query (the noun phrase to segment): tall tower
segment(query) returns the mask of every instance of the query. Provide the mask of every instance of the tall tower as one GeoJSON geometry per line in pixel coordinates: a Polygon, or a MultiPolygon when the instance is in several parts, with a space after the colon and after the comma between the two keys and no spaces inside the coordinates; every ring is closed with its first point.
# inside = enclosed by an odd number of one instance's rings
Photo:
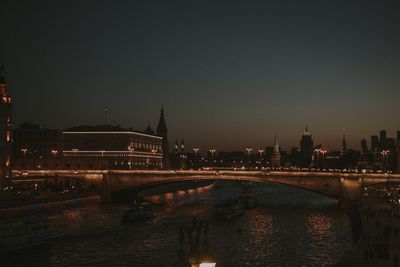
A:
{"type": "Polygon", "coordinates": [[[312,157],[314,152],[314,144],[312,139],[312,135],[308,128],[307,124],[305,130],[305,131],[302,136],[300,143],[300,151],[302,159],[301,162],[301,167],[306,167],[306,168],[310,167],[312,161],[312,157]]]}
{"type": "Polygon", "coordinates": [[[361,147],[362,151],[361,149],[362,154],[364,154],[364,155],[368,153],[368,148],[367,141],[364,139],[362,139],[361,142],[361,147]]]}
{"type": "Polygon", "coordinates": [[[162,142],[163,158],[163,168],[169,168],[169,157],[168,159],[169,151],[168,132],[168,131],[165,120],[163,106],[161,106],[160,117],[157,129],[157,135],[163,138],[162,142]]]}
{"type": "Polygon", "coordinates": [[[4,67],[5,66],[1,65],[0,70],[0,128],[0,188],[4,187],[8,182],[11,177],[11,164],[12,142],[12,127],[13,129],[12,120],[12,101],[8,91],[7,84],[5,77],[5,72],[4,67]]]}
{"type": "Polygon", "coordinates": [[[347,150],[347,146],[346,142],[345,135],[343,135],[342,146],[341,150],[341,154],[342,156],[346,154],[347,150]]]}
{"type": "Polygon", "coordinates": [[[380,136],[379,139],[380,137],[379,143],[380,149],[387,149],[388,147],[387,142],[388,144],[387,139],[387,132],[385,130],[381,130],[380,132],[380,136]]]}
{"type": "Polygon", "coordinates": [[[272,156],[271,159],[271,165],[273,168],[277,168],[281,167],[281,157],[279,145],[277,135],[275,132],[275,139],[272,156]]]}

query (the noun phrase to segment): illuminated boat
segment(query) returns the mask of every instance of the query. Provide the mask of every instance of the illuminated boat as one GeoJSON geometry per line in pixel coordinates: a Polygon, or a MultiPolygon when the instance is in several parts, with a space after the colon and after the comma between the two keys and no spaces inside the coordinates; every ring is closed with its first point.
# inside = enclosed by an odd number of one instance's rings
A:
{"type": "Polygon", "coordinates": [[[138,202],[134,202],[129,204],[122,215],[122,221],[125,222],[132,222],[145,220],[153,217],[153,211],[151,203],[147,202],[138,202]]]}
{"type": "Polygon", "coordinates": [[[35,246],[42,244],[46,242],[55,237],[55,231],[52,229],[49,218],[39,217],[29,218],[29,219],[20,221],[16,221],[2,222],[0,225],[0,253],[4,253],[35,246]]]}
{"type": "Polygon", "coordinates": [[[238,199],[229,199],[219,204],[215,205],[215,210],[214,217],[219,220],[229,220],[235,217],[242,215],[244,212],[244,206],[243,202],[238,199]]]}

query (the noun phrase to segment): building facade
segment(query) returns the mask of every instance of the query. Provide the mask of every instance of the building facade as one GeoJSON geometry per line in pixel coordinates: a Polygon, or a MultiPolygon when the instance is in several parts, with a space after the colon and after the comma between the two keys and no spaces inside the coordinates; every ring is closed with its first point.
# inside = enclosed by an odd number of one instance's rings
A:
{"type": "Polygon", "coordinates": [[[21,160],[29,158],[45,159],[59,157],[62,155],[62,145],[63,147],[62,131],[57,129],[42,128],[38,125],[33,124],[25,122],[13,131],[13,155],[16,162],[14,163],[17,164],[21,160]]]}
{"type": "Polygon", "coordinates": [[[79,126],[64,131],[44,129],[25,129],[16,131],[19,140],[13,148],[17,156],[13,167],[17,170],[43,169],[68,170],[95,170],[118,169],[124,170],[141,169],[160,169],[163,167],[162,154],[162,137],[147,134],[109,125],[102,125],[100,126],[79,126]],[[47,136],[51,137],[46,139],[47,136]]]}
{"type": "Polygon", "coordinates": [[[0,68],[0,126],[0,188],[1,188],[7,185],[8,181],[11,177],[11,169],[12,147],[12,139],[13,141],[12,132],[13,125],[12,122],[12,100],[8,90],[7,81],[6,83],[4,67],[3,64],[0,68]]]}
{"type": "Polygon", "coordinates": [[[77,131],[71,130],[63,132],[64,145],[63,154],[65,165],[70,159],[76,166],[65,166],[76,169],[82,168],[87,169],[145,169],[161,169],[163,166],[162,137],[122,129],[118,131],[97,131],[99,130],[77,131]],[[97,163],[93,165],[93,161],[97,163]]]}

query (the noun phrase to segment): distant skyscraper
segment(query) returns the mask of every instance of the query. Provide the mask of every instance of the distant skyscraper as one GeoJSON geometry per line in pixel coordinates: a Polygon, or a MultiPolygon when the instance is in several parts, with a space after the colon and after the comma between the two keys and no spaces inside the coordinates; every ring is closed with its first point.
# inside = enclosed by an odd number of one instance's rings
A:
{"type": "Polygon", "coordinates": [[[8,183],[7,179],[11,178],[11,164],[12,142],[12,130],[13,126],[12,121],[12,102],[11,97],[8,91],[7,84],[5,77],[5,72],[3,64],[0,68],[0,126],[0,188],[4,187],[8,183]]]}
{"type": "Polygon", "coordinates": [[[397,141],[400,141],[400,131],[398,129],[397,134],[397,141]]]}
{"type": "Polygon", "coordinates": [[[380,132],[380,136],[379,145],[381,149],[386,149],[387,147],[387,132],[385,130],[381,130],[380,132]]]}
{"type": "Polygon", "coordinates": [[[157,135],[163,138],[162,142],[163,158],[163,166],[164,168],[168,168],[169,166],[169,161],[168,157],[169,153],[168,131],[165,120],[164,115],[164,111],[162,106],[161,108],[160,117],[157,129],[157,135]]]}
{"type": "Polygon", "coordinates": [[[379,140],[378,136],[374,135],[372,136],[371,137],[371,150],[372,152],[376,151],[379,145],[379,140]]]}
{"type": "Polygon", "coordinates": [[[302,159],[301,162],[301,166],[304,167],[310,167],[314,150],[314,145],[311,132],[309,132],[308,127],[307,125],[304,133],[303,134],[300,143],[300,150],[302,159]]]}
{"type": "Polygon", "coordinates": [[[362,138],[361,143],[362,154],[366,154],[368,153],[368,149],[367,142],[364,138],[363,140],[362,138]]]}
{"type": "Polygon", "coordinates": [[[281,156],[280,151],[277,134],[275,134],[275,139],[272,156],[271,159],[271,166],[275,168],[281,167],[281,156]]]}

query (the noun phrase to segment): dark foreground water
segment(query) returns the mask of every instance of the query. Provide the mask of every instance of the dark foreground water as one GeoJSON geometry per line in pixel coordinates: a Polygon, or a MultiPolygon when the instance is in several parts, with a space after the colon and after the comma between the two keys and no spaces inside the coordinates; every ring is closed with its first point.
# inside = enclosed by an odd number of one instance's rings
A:
{"type": "MultiPolygon", "coordinates": [[[[59,213],[50,215],[57,230],[63,236],[45,245],[6,255],[2,255],[1,266],[146,266],[151,267],[166,266],[171,267],[176,260],[178,244],[178,229],[181,224],[189,225],[192,217],[205,218],[211,214],[211,207],[223,199],[237,196],[240,192],[240,186],[233,182],[220,182],[223,187],[220,191],[207,188],[169,193],[149,198],[155,205],[155,217],[149,221],[131,224],[120,224],[123,205],[108,205],[96,204],[73,210],[66,210],[59,213]]],[[[307,191],[283,186],[264,184],[253,184],[259,203],[257,208],[248,211],[242,216],[227,222],[210,221],[210,235],[211,247],[216,257],[219,267],[266,266],[329,266],[334,264],[351,248],[352,238],[349,220],[345,214],[336,209],[336,201],[307,191]],[[241,233],[236,232],[239,226],[243,229],[241,233]]]]}

